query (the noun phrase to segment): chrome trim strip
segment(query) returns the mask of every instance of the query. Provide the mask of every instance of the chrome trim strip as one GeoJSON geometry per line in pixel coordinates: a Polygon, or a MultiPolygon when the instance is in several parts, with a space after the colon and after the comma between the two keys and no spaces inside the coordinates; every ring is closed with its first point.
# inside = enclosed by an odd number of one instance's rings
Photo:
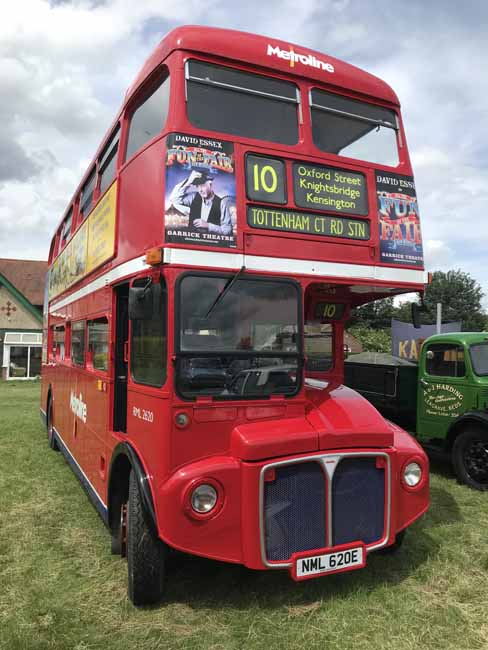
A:
{"type": "Polygon", "coordinates": [[[252,89],[213,80],[196,77],[189,75],[187,80],[205,85],[214,86],[247,94],[265,97],[290,103],[299,103],[299,100],[287,97],[252,89]]]}
{"type": "Polygon", "coordinates": [[[282,461],[267,463],[261,468],[259,484],[259,505],[261,558],[265,567],[272,569],[288,569],[292,566],[292,562],[268,562],[266,554],[264,516],[264,479],[265,473],[268,469],[311,461],[321,464],[328,478],[327,485],[328,515],[327,538],[328,546],[332,547],[332,527],[331,523],[332,509],[332,479],[336,468],[343,458],[352,457],[384,457],[387,463],[386,508],[386,519],[385,534],[379,542],[366,547],[367,553],[385,546],[390,536],[391,522],[391,508],[392,482],[391,459],[387,452],[376,451],[374,452],[347,452],[336,454],[318,454],[282,461]],[[326,460],[338,459],[333,469],[327,469],[326,460]]]}

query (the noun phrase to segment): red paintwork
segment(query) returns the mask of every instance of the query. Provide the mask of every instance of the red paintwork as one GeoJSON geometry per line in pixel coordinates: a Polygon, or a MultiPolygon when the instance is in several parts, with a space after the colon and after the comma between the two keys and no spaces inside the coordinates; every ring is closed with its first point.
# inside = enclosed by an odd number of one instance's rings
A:
{"type": "MultiPolygon", "coordinates": [[[[123,439],[133,446],[150,480],[160,537],[170,545],[187,552],[262,569],[259,522],[259,477],[261,468],[271,460],[350,450],[387,451],[392,464],[391,544],[396,534],[417,519],[428,507],[428,461],[423,451],[409,435],[386,421],[362,397],[341,385],[343,380],[342,342],[344,321],[335,323],[335,367],[320,377],[328,382],[327,389],[303,388],[296,397],[253,401],[215,402],[211,400],[183,401],[174,391],[174,366],[168,359],[166,384],[160,389],[137,385],[129,375],[127,395],[127,433],[113,432],[115,321],[113,288],[108,286],[50,313],[49,325],[108,315],[111,338],[109,373],[74,367],[69,361],[44,363],[41,406],[46,411],[48,390],[52,393],[55,427],[103,502],[107,504],[108,469],[114,448],[123,439]],[[222,506],[217,515],[198,519],[187,515],[185,497],[190,483],[207,477],[223,486],[222,506]],[[415,457],[424,467],[426,478],[417,489],[408,489],[400,479],[401,467],[415,457]],[[74,416],[69,405],[71,391],[87,404],[87,424],[74,416]],[[188,427],[176,427],[174,416],[182,411],[190,417],[188,427]],[[136,417],[136,408],[154,414],[153,422],[136,417]]],[[[311,86],[331,87],[352,97],[367,96],[372,102],[398,109],[398,100],[392,90],[378,78],[318,52],[315,57],[332,62],[337,70],[333,77],[313,68],[291,69],[288,62],[266,56],[267,42],[288,49],[287,43],[248,34],[207,28],[189,27],[173,30],[152,53],[125,97],[131,101],[149,73],[164,61],[171,75],[172,98],[167,122],[161,135],[151,141],[127,163],[121,164],[127,129],[126,103],[115,120],[122,125],[118,180],[116,252],[114,258],[59,297],[65,297],[113,267],[144,254],[147,248],[163,246],[164,155],[166,134],[175,131],[215,137],[235,142],[238,230],[237,251],[249,254],[380,266],[373,169],[382,167],[322,153],[310,142],[308,119],[308,91],[311,86]],[[367,178],[372,239],[368,242],[342,241],[289,233],[276,235],[253,232],[246,222],[246,200],[244,186],[244,154],[248,151],[279,155],[287,163],[287,187],[291,188],[291,163],[295,160],[310,161],[363,172],[367,178]],[[227,64],[244,69],[256,69],[281,78],[293,78],[301,90],[304,120],[298,145],[286,146],[200,131],[188,123],[184,108],[184,61],[191,56],[211,60],[227,59],[227,64]]],[[[315,303],[333,290],[334,300],[354,305],[394,292],[419,291],[423,285],[360,280],[343,280],[294,276],[303,289],[305,315],[312,313],[315,303]],[[350,293],[350,284],[369,287],[366,293],[350,293]]],[[[174,314],[174,286],[179,275],[189,267],[167,266],[137,274],[164,273],[168,289],[168,314],[174,314]]],[[[412,174],[407,148],[403,146],[397,173],[412,174]]],[[[174,349],[174,318],[168,317],[168,357],[174,349]]],[[[406,138],[400,121],[400,132],[403,143],[406,138]]],[[[297,50],[306,54],[312,52],[297,46],[297,50]]],[[[291,191],[288,206],[293,207],[291,191]]]]}

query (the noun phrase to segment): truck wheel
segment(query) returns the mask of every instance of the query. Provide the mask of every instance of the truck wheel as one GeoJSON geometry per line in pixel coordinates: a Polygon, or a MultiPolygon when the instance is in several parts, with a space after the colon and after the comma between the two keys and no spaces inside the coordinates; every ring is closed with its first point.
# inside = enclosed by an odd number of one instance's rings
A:
{"type": "Polygon", "coordinates": [[[488,490],[488,433],[482,429],[473,427],[462,432],[456,439],[453,446],[452,455],[452,461],[455,473],[460,483],[465,484],[474,489],[479,490],[488,490]]]}
{"type": "Polygon", "coordinates": [[[52,450],[59,451],[59,448],[55,438],[54,432],[53,419],[53,414],[52,401],[50,398],[48,402],[47,415],[47,431],[48,445],[52,450]]]}
{"type": "Polygon", "coordinates": [[[396,536],[395,542],[391,545],[380,550],[379,552],[384,555],[388,555],[394,553],[400,549],[403,543],[406,532],[406,530],[401,530],[396,536]]]}
{"type": "Polygon", "coordinates": [[[128,594],[132,603],[137,606],[149,604],[157,602],[162,597],[165,562],[167,550],[166,545],[154,536],[147,524],[144,515],[143,506],[139,491],[135,474],[131,470],[129,482],[129,494],[127,510],[127,538],[128,580],[128,594]]]}

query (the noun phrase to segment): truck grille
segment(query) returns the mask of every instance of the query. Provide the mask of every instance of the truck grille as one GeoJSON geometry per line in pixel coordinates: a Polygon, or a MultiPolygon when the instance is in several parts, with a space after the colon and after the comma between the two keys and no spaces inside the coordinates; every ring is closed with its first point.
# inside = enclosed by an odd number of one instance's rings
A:
{"type": "Polygon", "coordinates": [[[360,540],[369,545],[382,540],[385,535],[385,486],[385,467],[377,467],[376,455],[356,456],[345,455],[339,460],[330,483],[322,463],[327,456],[304,462],[276,466],[274,480],[264,482],[263,493],[264,549],[267,562],[287,562],[292,554],[360,540]],[[327,511],[328,498],[331,504],[329,517],[327,511]]]}

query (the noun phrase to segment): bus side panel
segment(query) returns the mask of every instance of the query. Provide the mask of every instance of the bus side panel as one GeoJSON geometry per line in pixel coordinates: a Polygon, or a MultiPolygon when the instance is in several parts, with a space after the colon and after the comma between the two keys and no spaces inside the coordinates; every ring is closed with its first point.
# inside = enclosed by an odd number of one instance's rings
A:
{"type": "Polygon", "coordinates": [[[83,470],[100,497],[105,501],[106,485],[106,442],[108,427],[108,403],[109,387],[107,382],[102,380],[94,373],[86,371],[80,379],[79,388],[87,407],[87,420],[85,424],[79,423],[82,428],[83,442],[83,470]]]}
{"type": "Polygon", "coordinates": [[[156,485],[169,474],[172,461],[171,456],[171,440],[170,431],[171,405],[168,396],[160,393],[144,394],[138,386],[129,386],[128,395],[127,422],[127,436],[146,466],[147,472],[157,478],[156,485]]]}
{"type": "Polygon", "coordinates": [[[117,261],[122,262],[143,253],[149,248],[162,245],[164,226],[164,197],[163,193],[164,163],[164,137],[135,156],[121,172],[120,177],[118,244],[117,261]]]}

